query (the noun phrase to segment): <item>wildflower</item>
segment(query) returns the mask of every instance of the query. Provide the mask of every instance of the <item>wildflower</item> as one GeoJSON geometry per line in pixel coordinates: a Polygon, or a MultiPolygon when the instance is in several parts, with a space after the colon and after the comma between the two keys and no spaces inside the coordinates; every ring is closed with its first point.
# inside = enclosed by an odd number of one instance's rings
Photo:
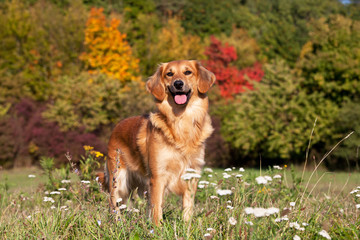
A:
{"type": "Polygon", "coordinates": [[[297,235],[296,234],[293,238],[293,240],[301,240],[301,238],[297,235]]]}
{"type": "Polygon", "coordinates": [[[70,180],[64,179],[66,180],[62,180],[61,183],[70,183],[72,181],[70,180]]]}
{"type": "Polygon", "coordinates": [[[279,212],[279,209],[274,207],[268,208],[270,209],[260,208],[254,208],[248,207],[244,209],[245,213],[249,215],[249,214],[253,214],[256,217],[260,217],[269,216],[279,212]]]}
{"type": "Polygon", "coordinates": [[[98,225],[100,226],[101,224],[101,220],[97,220],[98,225]]]}
{"type": "Polygon", "coordinates": [[[210,196],[210,199],[219,199],[219,197],[215,196],[210,196]]]}
{"type": "Polygon", "coordinates": [[[67,207],[68,206],[62,206],[61,205],[60,210],[68,210],[67,207]]]}
{"type": "Polygon", "coordinates": [[[272,178],[269,176],[264,176],[264,178],[268,181],[272,181],[272,178]]]}
{"type": "Polygon", "coordinates": [[[224,173],[223,175],[223,179],[224,177],[226,179],[231,177],[232,176],[226,173],[224,173]]]}
{"type": "Polygon", "coordinates": [[[208,177],[211,178],[214,176],[211,174],[209,174],[208,177]]]}
{"type": "Polygon", "coordinates": [[[98,151],[93,151],[95,150],[91,151],[90,150],[90,154],[96,155],[94,156],[97,158],[105,156],[100,152],[98,151]]]}
{"type": "Polygon", "coordinates": [[[33,175],[28,175],[28,178],[35,178],[37,176],[33,175]]]}
{"type": "Polygon", "coordinates": [[[130,210],[133,212],[138,213],[141,211],[138,209],[134,208],[130,210]]]}
{"type": "Polygon", "coordinates": [[[55,209],[57,208],[53,205],[49,208],[51,209],[55,209]]]}
{"type": "Polygon", "coordinates": [[[252,226],[253,226],[253,223],[250,221],[245,221],[245,224],[252,226]]]}
{"type": "Polygon", "coordinates": [[[219,195],[222,196],[227,195],[231,195],[232,193],[232,191],[230,190],[224,189],[226,190],[219,189],[215,192],[219,195]]]}
{"type": "Polygon", "coordinates": [[[231,210],[235,207],[233,207],[229,205],[228,204],[226,208],[231,210]]]}
{"type": "Polygon", "coordinates": [[[290,202],[290,206],[294,207],[296,203],[297,202],[290,202]]]}
{"type": "Polygon", "coordinates": [[[90,184],[90,181],[86,180],[81,180],[81,183],[88,184],[90,184]]]}
{"type": "Polygon", "coordinates": [[[46,202],[50,201],[50,202],[54,203],[55,202],[53,198],[49,197],[44,197],[43,201],[46,202]]]}
{"type": "Polygon", "coordinates": [[[122,200],[122,198],[119,198],[115,201],[118,203],[120,203],[122,200]]]}
{"type": "Polygon", "coordinates": [[[31,219],[31,215],[30,215],[26,217],[28,218],[27,219],[31,220],[29,219],[31,219]]]}
{"type": "Polygon", "coordinates": [[[360,204],[356,204],[356,208],[359,209],[360,208],[360,204]]]}
{"type": "Polygon", "coordinates": [[[264,178],[264,177],[260,176],[255,179],[258,184],[267,184],[268,181],[264,178]]]}
{"type": "Polygon", "coordinates": [[[277,174],[278,175],[273,176],[274,179],[281,179],[281,175],[277,174]]]}
{"type": "Polygon", "coordinates": [[[119,206],[119,209],[123,209],[127,208],[126,204],[121,204],[123,205],[119,206]]]}
{"type": "Polygon", "coordinates": [[[195,169],[191,168],[187,168],[186,170],[185,168],[185,172],[190,173],[196,173],[197,171],[195,169]]]}
{"type": "Polygon", "coordinates": [[[241,172],[245,172],[244,168],[240,167],[242,168],[239,168],[240,173],[241,172]]]}
{"type": "Polygon", "coordinates": [[[47,191],[45,191],[44,194],[47,195],[50,193],[47,191]]]}
{"type": "Polygon", "coordinates": [[[148,232],[150,232],[150,234],[154,234],[154,230],[152,229],[148,232]]]}
{"type": "Polygon", "coordinates": [[[275,222],[288,221],[289,219],[286,215],[280,218],[277,218],[276,217],[275,222]]]}
{"type": "Polygon", "coordinates": [[[319,235],[323,236],[325,238],[330,240],[331,238],[329,234],[326,232],[328,231],[322,230],[319,232],[319,235]]]}
{"type": "Polygon", "coordinates": [[[356,193],[360,190],[357,189],[353,190],[349,193],[352,194],[356,193]]]}
{"type": "Polygon", "coordinates": [[[62,193],[58,191],[53,191],[49,193],[51,194],[49,195],[53,195],[57,194],[58,195],[62,193]]]}
{"type": "Polygon", "coordinates": [[[210,184],[208,183],[210,182],[206,181],[202,180],[204,181],[199,181],[199,184],[208,185],[210,184]]]}
{"type": "Polygon", "coordinates": [[[282,167],[278,166],[279,165],[274,165],[273,168],[275,169],[282,170],[282,167]]]}
{"type": "Polygon", "coordinates": [[[207,228],[206,231],[213,231],[215,229],[211,228],[207,228]]]}
{"type": "Polygon", "coordinates": [[[227,168],[223,171],[228,172],[232,171],[232,168],[227,168]]]}
{"type": "Polygon", "coordinates": [[[236,225],[237,221],[234,217],[230,217],[228,221],[231,225],[236,225]]]}
{"type": "Polygon", "coordinates": [[[198,187],[200,189],[205,188],[205,185],[201,184],[199,184],[198,187]]]}
{"type": "Polygon", "coordinates": [[[213,173],[213,170],[210,168],[204,168],[204,172],[211,173],[213,173]]]}
{"type": "Polygon", "coordinates": [[[215,186],[217,186],[217,183],[210,183],[210,185],[215,186]]]}
{"type": "Polygon", "coordinates": [[[59,188],[58,191],[66,191],[68,189],[64,188],[59,188]]]}
{"type": "Polygon", "coordinates": [[[194,173],[186,173],[180,177],[182,178],[182,179],[186,181],[187,180],[191,180],[193,178],[200,178],[201,176],[200,174],[194,173]]]}
{"type": "Polygon", "coordinates": [[[304,231],[305,229],[306,228],[300,227],[300,225],[296,222],[290,222],[289,225],[289,227],[294,228],[297,230],[299,230],[304,231]]]}
{"type": "Polygon", "coordinates": [[[360,194],[356,194],[356,197],[360,197],[360,194]]]}
{"type": "Polygon", "coordinates": [[[284,165],[284,168],[287,168],[287,165],[284,165]]]}
{"type": "Polygon", "coordinates": [[[306,223],[302,223],[303,226],[308,226],[310,224],[306,223]]]}
{"type": "Polygon", "coordinates": [[[86,145],[84,146],[83,147],[85,151],[89,151],[95,148],[88,145],[86,145]]]}
{"type": "Polygon", "coordinates": [[[211,234],[210,233],[206,233],[205,232],[204,237],[211,237],[211,234]]]}

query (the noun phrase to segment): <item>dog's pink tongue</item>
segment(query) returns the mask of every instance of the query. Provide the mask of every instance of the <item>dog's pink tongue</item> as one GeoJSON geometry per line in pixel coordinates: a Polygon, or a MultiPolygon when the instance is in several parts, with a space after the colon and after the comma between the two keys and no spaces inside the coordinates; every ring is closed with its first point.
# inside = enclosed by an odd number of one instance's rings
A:
{"type": "Polygon", "coordinates": [[[186,103],[187,97],[184,93],[183,95],[175,95],[174,99],[177,104],[182,104],[186,103]]]}

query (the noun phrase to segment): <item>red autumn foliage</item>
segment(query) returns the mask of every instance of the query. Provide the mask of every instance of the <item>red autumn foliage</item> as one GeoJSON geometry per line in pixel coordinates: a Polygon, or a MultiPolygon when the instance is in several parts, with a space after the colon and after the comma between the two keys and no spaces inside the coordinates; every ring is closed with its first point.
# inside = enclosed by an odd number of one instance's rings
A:
{"type": "Polygon", "coordinates": [[[226,98],[231,98],[235,94],[241,93],[253,89],[253,84],[250,82],[252,81],[260,82],[264,74],[260,63],[255,63],[252,67],[248,67],[240,70],[231,64],[237,60],[237,56],[235,48],[233,46],[229,46],[227,43],[223,44],[216,38],[212,35],[210,46],[206,47],[205,54],[208,58],[208,59],[205,63],[206,68],[214,73],[217,79],[217,83],[220,89],[221,95],[226,98]]]}

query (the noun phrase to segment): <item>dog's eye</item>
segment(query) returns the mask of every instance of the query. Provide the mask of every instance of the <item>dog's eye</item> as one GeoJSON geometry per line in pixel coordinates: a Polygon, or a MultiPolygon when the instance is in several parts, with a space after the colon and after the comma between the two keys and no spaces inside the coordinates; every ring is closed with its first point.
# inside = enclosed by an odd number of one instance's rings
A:
{"type": "Polygon", "coordinates": [[[174,75],[174,73],[172,72],[168,72],[166,75],[170,77],[174,75]]]}
{"type": "Polygon", "coordinates": [[[189,75],[193,73],[192,72],[188,70],[184,72],[185,75],[189,75]]]}

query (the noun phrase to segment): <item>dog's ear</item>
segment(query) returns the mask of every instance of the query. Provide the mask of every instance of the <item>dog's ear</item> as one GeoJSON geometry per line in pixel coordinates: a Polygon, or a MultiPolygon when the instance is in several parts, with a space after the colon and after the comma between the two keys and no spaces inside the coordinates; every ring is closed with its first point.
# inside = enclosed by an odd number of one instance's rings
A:
{"type": "Polygon", "coordinates": [[[202,93],[206,93],[214,83],[216,79],[215,75],[211,72],[205,68],[198,62],[195,64],[197,65],[198,73],[198,91],[202,93]]]}
{"type": "Polygon", "coordinates": [[[146,87],[147,89],[157,100],[162,101],[164,100],[165,96],[165,86],[162,80],[163,65],[160,65],[155,73],[150,77],[149,78],[146,84],[146,87]]]}

